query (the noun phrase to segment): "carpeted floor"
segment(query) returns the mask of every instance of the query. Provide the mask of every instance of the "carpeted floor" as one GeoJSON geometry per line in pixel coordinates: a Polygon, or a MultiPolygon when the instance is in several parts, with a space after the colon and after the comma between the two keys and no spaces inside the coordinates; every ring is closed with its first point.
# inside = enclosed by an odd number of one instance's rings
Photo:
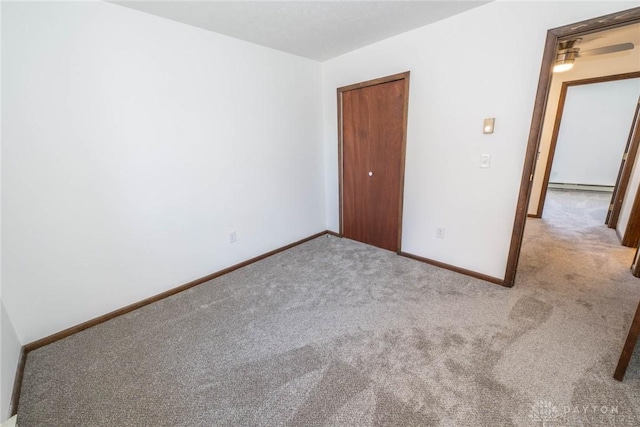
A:
{"type": "Polygon", "coordinates": [[[528,221],[516,287],[508,289],[443,270],[345,239],[325,236],[28,354],[18,418],[19,426],[210,426],[214,425],[371,426],[633,425],[640,425],[640,354],[636,353],[623,384],[611,379],[632,316],[640,298],[640,281],[628,272],[634,251],[620,247],[613,231],[603,225],[607,194],[549,191],[544,219],[528,221]]]}

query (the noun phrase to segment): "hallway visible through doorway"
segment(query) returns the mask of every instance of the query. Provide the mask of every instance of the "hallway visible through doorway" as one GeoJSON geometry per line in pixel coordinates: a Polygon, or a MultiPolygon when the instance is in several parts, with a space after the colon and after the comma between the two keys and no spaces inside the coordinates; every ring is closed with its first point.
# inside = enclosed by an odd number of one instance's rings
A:
{"type": "Polygon", "coordinates": [[[533,275],[537,280],[531,285],[545,288],[564,289],[579,299],[581,292],[590,292],[602,285],[596,292],[615,292],[616,282],[633,280],[630,269],[635,249],[622,246],[614,230],[607,227],[604,222],[611,194],[607,192],[550,189],[547,196],[543,218],[529,218],[527,222],[520,266],[518,276],[533,275]]]}

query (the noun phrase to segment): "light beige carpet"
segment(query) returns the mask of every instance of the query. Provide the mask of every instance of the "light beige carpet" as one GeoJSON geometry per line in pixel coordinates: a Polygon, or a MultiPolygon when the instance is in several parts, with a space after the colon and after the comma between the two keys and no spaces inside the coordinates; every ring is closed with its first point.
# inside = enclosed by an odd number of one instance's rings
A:
{"type": "Polygon", "coordinates": [[[325,236],[28,354],[18,420],[19,426],[200,426],[223,425],[368,426],[532,426],[640,425],[640,361],[636,353],[623,384],[611,378],[632,316],[640,297],[640,281],[628,272],[634,251],[619,246],[614,233],[603,225],[606,196],[550,191],[544,220],[529,220],[516,287],[508,289],[443,270],[345,239],[325,236]]]}

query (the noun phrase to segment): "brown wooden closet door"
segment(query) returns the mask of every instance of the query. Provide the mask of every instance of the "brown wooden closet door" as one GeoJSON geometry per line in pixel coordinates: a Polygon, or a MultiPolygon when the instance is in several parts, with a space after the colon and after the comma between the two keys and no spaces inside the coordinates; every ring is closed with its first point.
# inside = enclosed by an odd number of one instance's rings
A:
{"type": "Polygon", "coordinates": [[[400,80],[390,82],[344,92],[342,97],[343,125],[343,235],[348,238],[370,244],[381,248],[398,251],[399,238],[403,148],[405,92],[405,82],[400,80]]]}

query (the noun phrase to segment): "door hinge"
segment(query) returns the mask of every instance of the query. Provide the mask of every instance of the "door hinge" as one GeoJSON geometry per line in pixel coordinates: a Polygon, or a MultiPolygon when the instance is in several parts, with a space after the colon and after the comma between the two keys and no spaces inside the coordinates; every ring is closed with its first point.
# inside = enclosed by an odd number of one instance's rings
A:
{"type": "Polygon", "coordinates": [[[534,181],[533,180],[533,174],[531,174],[530,177],[530,182],[534,181]]]}
{"type": "Polygon", "coordinates": [[[612,211],[614,206],[614,203],[611,203],[609,207],[609,211],[612,211]]]}
{"type": "Polygon", "coordinates": [[[622,160],[625,161],[626,161],[628,156],[628,152],[625,152],[623,155],[623,156],[622,160]]]}

